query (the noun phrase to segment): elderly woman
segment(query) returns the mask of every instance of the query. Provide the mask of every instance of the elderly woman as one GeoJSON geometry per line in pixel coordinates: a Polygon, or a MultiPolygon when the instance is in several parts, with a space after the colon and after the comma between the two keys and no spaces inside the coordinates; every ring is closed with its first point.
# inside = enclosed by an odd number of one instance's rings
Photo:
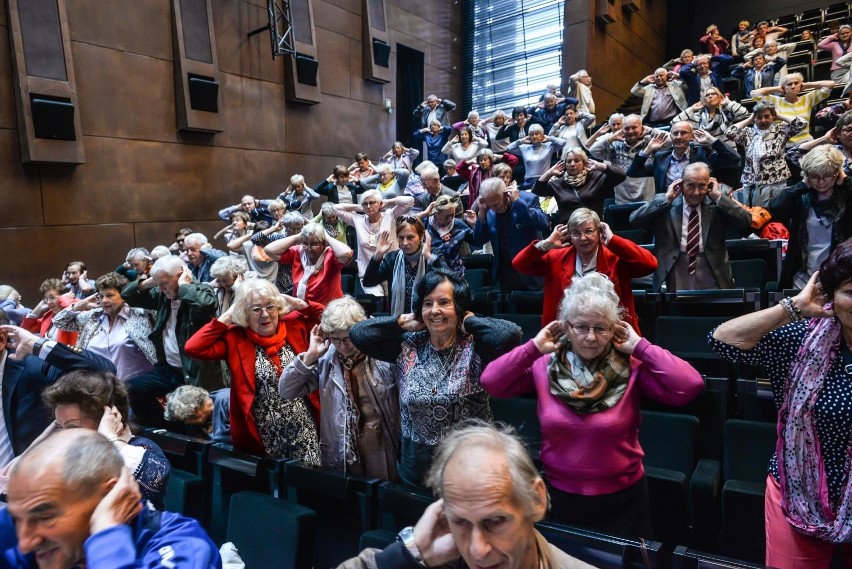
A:
{"type": "Polygon", "coordinates": [[[439,196],[427,209],[417,215],[421,219],[426,218],[426,228],[429,238],[429,245],[433,258],[440,259],[443,265],[450,270],[464,277],[465,269],[462,256],[468,254],[470,245],[474,244],[473,231],[470,222],[475,226],[475,217],[469,214],[469,223],[455,217],[456,206],[460,197],[439,196]]]}
{"type": "Polygon", "coordinates": [[[705,33],[699,40],[702,49],[702,53],[705,53],[714,56],[728,53],[730,44],[721,34],[718,27],[714,23],[713,25],[708,26],[705,33]]]}
{"type": "Polygon", "coordinates": [[[474,207],[479,196],[479,189],[482,181],[495,175],[492,168],[498,161],[509,166],[510,170],[516,166],[518,162],[518,158],[514,155],[508,152],[498,155],[486,148],[481,150],[477,153],[475,165],[468,161],[460,161],[457,166],[459,175],[468,182],[468,204],[474,207]]]}
{"type": "Polygon", "coordinates": [[[402,196],[395,198],[383,199],[381,192],[377,190],[371,190],[362,193],[360,205],[341,204],[335,205],[335,209],[343,222],[355,229],[358,246],[357,266],[362,287],[365,293],[375,296],[385,296],[385,289],[381,286],[368,287],[363,285],[363,278],[368,264],[378,244],[379,235],[384,231],[390,232],[392,244],[391,250],[398,248],[394,227],[396,218],[409,212],[414,203],[414,198],[409,196],[402,196]],[[362,212],[367,215],[359,215],[355,212],[362,212]]]}
{"type": "Polygon", "coordinates": [[[57,430],[73,428],[84,428],[98,431],[114,444],[124,461],[125,465],[135,477],[144,498],[151,501],[159,510],[164,508],[163,502],[170,475],[170,464],[158,445],[147,438],[135,436],[129,423],[129,411],[128,394],[124,383],[110,372],[81,370],[66,374],[44,390],[42,398],[46,406],[54,410],[55,422],[33,444],[37,443],[57,430]]]}
{"type": "Polygon", "coordinates": [[[524,164],[525,174],[522,189],[526,190],[530,189],[548,168],[551,163],[551,158],[565,146],[566,140],[562,138],[549,137],[544,134],[544,127],[538,123],[529,127],[527,136],[514,141],[508,146],[508,151],[520,154],[524,164]]]}
{"type": "MultiPolygon", "coordinates": [[[[411,171],[404,168],[393,169],[389,164],[383,163],[375,167],[377,174],[362,178],[359,182],[360,186],[365,190],[378,190],[384,199],[399,197],[404,195],[405,191],[411,171]]],[[[361,199],[363,199],[364,194],[361,194],[361,199]]]]}
{"type": "Polygon", "coordinates": [[[809,129],[812,110],[819,103],[829,97],[835,82],[831,80],[805,83],[801,73],[791,73],[782,79],[779,86],[764,87],[751,91],[750,96],[757,102],[767,102],[774,105],[780,115],[800,118],[805,123],[802,131],[797,135],[790,138],[787,145],[789,147],[812,139],[809,129]],[[801,91],[807,89],[814,89],[807,93],[800,96],[801,91]]]}
{"type": "Polygon", "coordinates": [[[474,316],[469,310],[471,299],[467,283],[456,274],[441,270],[429,271],[420,281],[416,289],[413,313],[365,320],[354,325],[349,332],[352,343],[366,355],[392,364],[393,375],[399,387],[402,426],[400,458],[398,468],[400,478],[409,484],[421,487],[434,449],[455,425],[467,418],[493,419],[488,398],[479,381],[482,368],[499,355],[516,346],[522,336],[519,327],[506,321],[474,316]]]}
{"type": "Polygon", "coordinates": [[[497,110],[492,115],[484,121],[490,143],[490,149],[495,153],[501,154],[505,152],[510,142],[509,138],[497,139],[496,134],[502,129],[506,122],[507,117],[503,110],[497,110]]]}
{"type": "Polygon", "coordinates": [[[769,463],[765,497],[766,565],[776,567],[830,567],[833,554],[842,549],[848,559],[852,530],[849,506],[851,497],[849,449],[852,444],[852,416],[849,411],[850,392],[849,367],[852,335],[852,243],[848,240],[840,244],[812,276],[800,293],[767,309],[734,319],[719,326],[710,334],[710,346],[724,359],[759,366],[770,380],[778,414],[778,440],[775,453],[769,463]]]}
{"type": "Polygon", "coordinates": [[[223,313],[229,308],[233,301],[236,290],[247,276],[254,276],[253,274],[245,275],[248,271],[248,264],[245,258],[241,256],[225,256],[219,258],[211,265],[210,274],[214,280],[210,283],[216,291],[219,313],[223,313]]]}
{"type": "Polygon", "coordinates": [[[641,338],[621,314],[620,301],[613,284],[602,274],[593,272],[575,278],[565,293],[558,319],[545,326],[533,339],[490,363],[482,374],[482,386],[494,397],[506,398],[535,393],[538,399],[538,413],[542,434],[541,459],[549,482],[552,505],[550,517],[554,520],[611,534],[635,538],[651,535],[648,489],[642,463],[643,452],[639,443],[640,399],[648,398],[670,405],[686,405],[705,388],[700,374],[685,361],[641,338]]]}
{"type": "Polygon", "coordinates": [[[613,234],[609,227],[600,221],[598,214],[586,208],[580,208],[572,213],[567,225],[557,225],[547,239],[533,242],[517,254],[512,262],[513,268],[521,273],[545,277],[542,324],[545,325],[557,319],[557,313],[565,288],[569,286],[574,278],[595,272],[606,275],[611,281],[618,296],[623,318],[639,333],[638,319],[635,310],[631,283],[631,279],[646,276],[654,272],[658,265],[654,254],[628,240],[613,234]]]}
{"type": "Polygon", "coordinates": [[[342,268],[352,260],[353,252],[349,246],[329,236],[321,225],[314,223],[307,223],[300,233],[274,242],[266,246],[264,250],[270,258],[278,258],[280,264],[292,264],[292,276],[294,287],[294,296],[301,299],[325,304],[344,295],[341,286],[342,268]]]}
{"type": "Polygon", "coordinates": [[[155,259],[151,257],[151,253],[147,248],[141,247],[129,249],[124,263],[115,269],[115,272],[125,277],[128,281],[137,279],[141,276],[147,275],[155,259]]]}
{"type": "Polygon", "coordinates": [[[24,318],[31,310],[21,304],[21,295],[16,289],[9,285],[0,285],[0,310],[4,311],[14,325],[19,326],[24,318]]]}
{"type": "Polygon", "coordinates": [[[489,146],[488,141],[483,138],[476,136],[470,126],[461,129],[458,135],[449,140],[440,151],[458,162],[462,160],[474,160],[480,150],[489,146]]]}
{"type": "Polygon", "coordinates": [[[312,221],[316,224],[320,224],[329,236],[343,243],[348,245],[346,234],[346,226],[343,221],[339,218],[333,202],[326,202],[322,204],[320,212],[312,221]]]}
{"type": "Polygon", "coordinates": [[[291,176],[289,184],[282,193],[280,193],[277,199],[285,203],[288,211],[296,211],[304,217],[309,218],[313,216],[311,202],[321,196],[306,184],[304,176],[300,174],[296,174],[291,176]]]}
{"type": "Polygon", "coordinates": [[[819,41],[817,48],[831,53],[832,63],[830,70],[830,78],[834,81],[842,81],[846,76],[846,70],[838,65],[837,60],[847,53],[852,45],[852,26],[843,23],[838,29],[836,33],[828,35],[819,41]]]}
{"type": "Polygon", "coordinates": [[[155,312],[125,304],[120,292],[129,283],[126,278],[116,273],[109,273],[96,279],[97,293],[62,310],[54,319],[54,325],[63,330],[79,333],[76,345],[77,349],[87,349],[113,362],[116,368],[116,376],[125,381],[149,371],[157,362],[156,350],[149,337],[154,326],[155,312]]]}
{"type": "Polygon", "coordinates": [[[741,182],[743,187],[733,197],[745,205],[763,207],[785,188],[791,173],[785,159],[785,148],[787,141],[796,135],[805,127],[805,123],[798,117],[788,117],[778,114],[774,106],[766,102],[756,104],[751,115],[744,120],[729,127],[726,134],[731,141],[745,148],[745,159],[741,182]]]}
{"type": "Polygon", "coordinates": [[[274,275],[274,281],[280,293],[289,295],[293,294],[292,263],[284,263],[278,262],[277,258],[273,259],[266,254],[263,248],[273,242],[290,236],[299,235],[307,221],[300,213],[293,211],[282,215],[274,225],[263,229],[257,228],[250,240],[255,247],[251,251],[252,257],[256,259],[259,265],[263,265],[267,262],[274,261],[276,269],[272,270],[267,269],[263,274],[274,275]]]}
{"type": "Polygon", "coordinates": [[[382,156],[380,162],[387,164],[394,170],[401,169],[411,172],[413,169],[413,164],[416,159],[420,155],[420,151],[414,148],[406,148],[401,141],[395,141],[391,149],[382,156]]]}
{"type": "Polygon", "coordinates": [[[599,216],[603,216],[603,203],[605,199],[614,196],[614,188],[626,179],[625,171],[615,166],[589,159],[584,150],[578,147],[566,150],[561,161],[549,169],[536,181],[532,191],[537,195],[544,197],[554,197],[557,203],[559,223],[566,224],[574,210],[584,207],[596,212],[599,216]]]}
{"type": "Polygon", "coordinates": [[[424,226],[420,219],[414,216],[402,216],[397,219],[395,230],[399,248],[390,252],[391,240],[389,231],[383,231],[380,235],[376,250],[369,262],[363,278],[364,286],[376,286],[387,281],[389,311],[394,317],[412,311],[412,294],[427,270],[431,268],[432,260],[424,226]]]}
{"type": "Polygon", "coordinates": [[[550,137],[563,139],[565,142],[564,146],[571,148],[584,146],[587,141],[586,129],[586,125],[582,122],[578,120],[578,112],[575,105],[567,104],[563,112],[563,116],[553,124],[549,133],[550,137]]]}
{"type": "Polygon", "coordinates": [[[230,388],[224,388],[210,392],[200,387],[189,385],[182,385],[166,396],[164,416],[167,421],[175,421],[183,423],[188,426],[189,430],[188,434],[227,444],[233,444],[230,431],[230,388]]]}
{"type": "Polygon", "coordinates": [[[480,115],[477,111],[471,110],[468,114],[467,120],[457,122],[452,125],[452,128],[458,131],[469,126],[474,136],[488,140],[489,136],[488,130],[485,125],[480,119],[480,115]]]}
{"type": "Polygon", "coordinates": [[[76,301],[71,293],[62,293],[63,285],[60,279],[51,278],[44,281],[39,288],[42,299],[22,320],[21,327],[28,331],[48,339],[57,341],[64,344],[71,345],[75,344],[77,340],[77,334],[72,332],[59,329],[53,322],[55,316],[65,308],[76,301]]]}
{"type": "Polygon", "coordinates": [[[303,312],[289,312],[288,302],[270,282],[258,279],[249,279],[240,286],[233,304],[229,310],[200,329],[186,343],[185,352],[192,357],[204,360],[226,360],[231,374],[231,430],[234,446],[242,451],[256,454],[296,459],[306,464],[319,464],[319,455],[316,428],[304,398],[284,399],[278,395],[278,378],[288,363],[308,347],[308,332],[319,316],[323,307],[315,303],[303,303],[303,312]]]}
{"type": "Polygon", "coordinates": [[[320,443],[322,464],[358,476],[393,481],[398,480],[396,464],[399,454],[399,409],[398,390],[388,363],[377,360],[359,351],[349,338],[349,330],[357,323],[367,319],[363,309],[351,296],[332,301],[323,313],[320,324],[312,329],[309,348],[286,366],[279,383],[279,394],[285,398],[299,397],[318,389],[320,398],[320,443]]]}
{"type": "Polygon", "coordinates": [[[774,220],[783,223],[790,232],[787,254],[783,260],[779,288],[795,288],[802,289],[820,265],[838,245],[852,236],[852,207],[846,208],[852,185],[842,169],[844,158],[840,151],[830,146],[824,145],[813,149],[800,160],[803,181],[783,191],[766,206],[774,220]]]}
{"type": "Polygon", "coordinates": [[[716,137],[735,150],[736,143],[726,136],[726,131],[730,125],[743,120],[749,116],[748,110],[737,102],[729,100],[717,87],[711,87],[705,90],[700,101],[676,115],[672,120],[672,125],[677,122],[685,121],[690,123],[694,129],[701,129],[716,137]]]}
{"type": "Polygon", "coordinates": [[[804,143],[787,151],[787,157],[790,161],[798,166],[802,156],[815,147],[825,144],[834,145],[844,156],[843,170],[848,170],[852,165],[852,92],[846,102],[840,104],[844,106],[843,111],[836,117],[834,127],[829,129],[822,137],[804,143]],[[844,109],[848,104],[850,111],[844,109]]]}

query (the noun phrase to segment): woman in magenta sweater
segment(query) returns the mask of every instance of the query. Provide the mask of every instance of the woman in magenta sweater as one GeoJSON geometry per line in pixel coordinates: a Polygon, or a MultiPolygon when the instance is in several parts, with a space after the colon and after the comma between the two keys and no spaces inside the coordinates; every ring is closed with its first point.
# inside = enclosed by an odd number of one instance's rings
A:
{"type": "Polygon", "coordinates": [[[550,487],[552,520],[611,534],[634,538],[651,536],[649,498],[642,462],[643,452],[639,444],[640,397],[646,397],[671,405],[685,405],[701,393],[705,385],[699,373],[687,362],[641,338],[627,322],[621,319],[619,300],[612,283],[601,273],[590,273],[581,277],[575,277],[565,293],[558,319],[541,330],[534,339],[491,362],[482,373],[481,384],[490,395],[501,398],[517,397],[535,391],[538,398],[538,414],[542,431],[541,458],[550,487]]]}

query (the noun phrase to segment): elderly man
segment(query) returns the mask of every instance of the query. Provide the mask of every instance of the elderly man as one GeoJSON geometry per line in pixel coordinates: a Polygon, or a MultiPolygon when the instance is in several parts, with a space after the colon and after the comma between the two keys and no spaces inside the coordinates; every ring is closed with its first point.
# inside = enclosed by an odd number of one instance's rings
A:
{"type": "Polygon", "coordinates": [[[502,291],[507,294],[514,290],[539,290],[543,284],[542,279],[518,274],[512,267],[512,261],[517,254],[531,242],[542,238],[542,232],[549,231],[549,221],[539,205],[538,197],[529,192],[507,191],[505,182],[499,178],[494,177],[482,181],[478,201],[479,207],[478,214],[471,211],[465,214],[466,221],[472,222],[475,215],[474,236],[475,244],[481,246],[490,241],[493,252],[492,277],[494,282],[498,282],[502,291]]]}
{"type": "Polygon", "coordinates": [[[240,204],[233,205],[222,209],[218,213],[219,218],[226,222],[230,221],[230,215],[237,211],[243,211],[249,214],[253,222],[264,220],[271,224],[275,222],[268,208],[269,204],[271,200],[256,200],[254,196],[246,194],[242,197],[240,204]]]}
{"type": "Polygon", "coordinates": [[[193,233],[185,237],[185,249],[193,277],[202,282],[210,282],[213,278],[210,274],[210,268],[216,259],[228,255],[223,251],[216,249],[209,245],[207,237],[200,233],[193,233]]]}
{"type": "Polygon", "coordinates": [[[651,126],[667,126],[673,117],[688,107],[682,81],[675,78],[676,74],[659,67],[655,72],[636,83],[631,90],[631,94],[643,98],[640,114],[641,121],[651,126]]]}
{"type": "Polygon", "coordinates": [[[591,89],[592,85],[592,79],[587,70],[582,69],[568,77],[569,85],[569,95],[578,100],[576,107],[578,113],[591,116],[592,120],[587,126],[594,126],[595,121],[594,117],[596,108],[591,89]]]}
{"type": "Polygon", "coordinates": [[[164,426],[162,407],[159,400],[180,385],[187,384],[198,385],[209,390],[219,389],[226,386],[219,362],[200,362],[189,357],[184,351],[185,342],[199,329],[217,315],[217,300],[215,291],[209,284],[201,283],[194,279],[187,266],[177,257],[172,256],[159,259],[153,265],[149,278],[129,283],[122,291],[122,297],[128,304],[157,311],[154,327],[150,335],[157,352],[157,363],[152,370],[127,382],[130,398],[131,408],[136,416],[143,424],[153,426],[164,426]]]}
{"type": "Polygon", "coordinates": [[[456,108],[456,104],[448,99],[439,99],[435,94],[430,94],[425,101],[424,101],[414,109],[413,114],[414,118],[419,122],[421,128],[428,128],[432,121],[437,121],[443,126],[450,126],[449,116],[449,112],[456,108]]]}
{"type": "MultiPolygon", "coordinates": [[[[451,198],[455,198],[457,193],[441,183],[439,170],[434,165],[424,167],[420,172],[420,176],[422,184],[426,192],[418,198],[419,205],[422,210],[426,210],[440,195],[445,195],[451,198]]],[[[458,200],[455,216],[460,217],[463,213],[464,209],[460,200],[458,200]]]]}
{"type": "Polygon", "coordinates": [[[764,52],[758,52],[748,61],[733,68],[730,75],[743,80],[745,85],[744,93],[749,93],[753,90],[768,86],[774,85],[776,74],[786,63],[785,59],[781,57],[776,57],[772,62],[767,62],[764,52]]]}
{"type": "Polygon", "coordinates": [[[429,486],[441,499],[429,506],[415,526],[402,529],[398,541],[382,551],[370,549],[363,551],[359,557],[344,562],[338,569],[396,569],[426,567],[500,567],[504,569],[581,569],[592,567],[566,554],[547,542],[533,525],[544,518],[549,500],[546,487],[523,445],[511,430],[499,430],[491,425],[476,423],[450,433],[438,448],[427,478],[429,486]]]}
{"type": "Polygon", "coordinates": [[[657,194],[663,192],[675,181],[681,178],[686,165],[696,162],[707,162],[718,176],[719,170],[740,168],[741,160],[737,153],[716,137],[703,130],[694,130],[690,122],[680,121],[673,124],[670,133],[658,133],[649,141],[645,149],[636,154],[626,173],[630,177],[653,177],[657,194]],[[671,150],[661,150],[670,140],[671,150]],[[697,147],[692,145],[693,140],[698,143],[697,147]]]}
{"type": "Polygon", "coordinates": [[[725,92],[722,79],[727,73],[728,68],[733,62],[733,57],[725,54],[711,56],[703,54],[694,58],[692,63],[684,65],[679,71],[679,76],[685,85],[687,104],[693,105],[702,99],[704,93],[710,86],[718,88],[721,92],[725,92]]]}
{"type": "MultiPolygon", "coordinates": [[[[566,106],[570,104],[576,107],[578,103],[577,99],[573,97],[566,97],[560,100],[553,94],[549,93],[544,96],[543,101],[539,103],[536,107],[529,110],[528,113],[543,125],[545,132],[549,132],[553,126],[563,114],[566,106]]],[[[584,115],[583,119],[589,119],[584,115]]]]}
{"type": "MultiPolygon", "coordinates": [[[[600,161],[607,161],[626,171],[630,166],[635,156],[646,147],[653,135],[660,132],[650,130],[646,133],[639,115],[631,114],[622,119],[622,129],[599,137],[590,148],[590,154],[600,161]]],[[[629,177],[615,187],[614,192],[616,203],[631,203],[647,201],[653,197],[655,190],[653,179],[645,177],[629,177]]]]}
{"type": "Polygon", "coordinates": [[[129,280],[134,280],[142,276],[147,276],[150,269],[153,264],[153,259],[149,250],[143,247],[138,247],[130,250],[127,255],[125,263],[116,268],[115,272],[124,276],[129,280]]]}
{"type": "Polygon", "coordinates": [[[68,569],[85,566],[89,569],[125,567],[174,567],[204,569],[222,567],[217,548],[197,521],[172,513],[155,511],[150,504],[142,502],[138,486],[112,443],[99,433],[86,429],[70,429],[55,434],[35,446],[12,467],[8,488],[8,508],[0,512],[0,541],[5,549],[0,553],[5,567],[15,568],[68,569]]]}
{"type": "Polygon", "coordinates": [[[73,261],[68,263],[62,277],[62,283],[65,288],[63,292],[72,292],[76,299],[84,299],[93,293],[95,288],[95,281],[88,278],[87,268],[84,262],[78,261],[73,261]]]}
{"type": "Polygon", "coordinates": [[[722,193],[720,183],[710,175],[710,169],[705,162],[695,162],[684,169],[681,179],[673,180],[665,193],[659,193],[649,202],[631,214],[630,220],[633,225],[644,228],[653,227],[655,236],[655,252],[659,265],[653,277],[654,290],[659,291],[665,286],[667,291],[733,288],[734,284],[725,242],[728,226],[743,234],[750,230],[751,216],[748,211],[722,193]]]}

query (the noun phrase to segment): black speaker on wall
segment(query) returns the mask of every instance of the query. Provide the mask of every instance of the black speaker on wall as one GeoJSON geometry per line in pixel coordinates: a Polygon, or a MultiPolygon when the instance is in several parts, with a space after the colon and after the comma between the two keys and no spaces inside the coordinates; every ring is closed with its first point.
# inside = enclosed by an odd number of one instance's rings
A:
{"type": "Polygon", "coordinates": [[[31,108],[35,138],[71,141],[76,140],[74,124],[74,106],[70,98],[57,97],[35,94],[31,94],[31,108]]]}
{"type": "Polygon", "coordinates": [[[375,64],[387,68],[389,67],[390,47],[387,43],[378,39],[373,39],[373,53],[375,64]]]}
{"type": "Polygon", "coordinates": [[[218,94],[219,86],[213,78],[192,74],[188,74],[188,82],[190,102],[190,106],[193,110],[197,110],[216,113],[218,110],[218,94]]]}
{"type": "Polygon", "coordinates": [[[296,70],[298,83],[313,86],[317,86],[318,62],[313,58],[299,54],[296,54],[296,70]]]}

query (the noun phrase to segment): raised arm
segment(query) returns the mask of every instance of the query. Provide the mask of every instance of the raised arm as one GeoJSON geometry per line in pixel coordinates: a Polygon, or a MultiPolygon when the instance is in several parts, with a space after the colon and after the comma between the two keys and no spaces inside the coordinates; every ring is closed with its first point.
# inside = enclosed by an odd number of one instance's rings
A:
{"type": "Polygon", "coordinates": [[[272,259],[276,259],[295,245],[299,244],[301,240],[301,234],[296,234],[272,242],[265,247],[264,248],[264,253],[272,259]]]}
{"type": "Polygon", "coordinates": [[[402,315],[398,317],[388,316],[368,319],[357,323],[350,329],[350,338],[353,344],[363,353],[370,357],[387,362],[396,362],[402,350],[401,345],[401,338],[405,331],[399,324],[397,320],[409,315],[402,315]]]}

